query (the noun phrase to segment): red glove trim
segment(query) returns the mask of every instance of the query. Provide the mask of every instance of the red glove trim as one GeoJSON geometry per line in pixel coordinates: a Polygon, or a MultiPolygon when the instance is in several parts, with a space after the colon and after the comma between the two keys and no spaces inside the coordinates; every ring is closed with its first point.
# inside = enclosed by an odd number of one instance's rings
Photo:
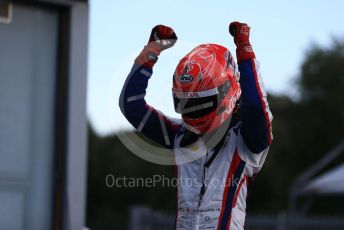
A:
{"type": "Polygon", "coordinates": [[[237,59],[238,63],[239,63],[246,60],[255,58],[255,54],[250,43],[244,43],[246,44],[242,44],[236,49],[237,59]]]}
{"type": "Polygon", "coordinates": [[[157,61],[159,56],[161,52],[161,49],[153,43],[148,43],[143,49],[139,55],[135,60],[135,63],[139,65],[143,65],[152,68],[157,61]]]}

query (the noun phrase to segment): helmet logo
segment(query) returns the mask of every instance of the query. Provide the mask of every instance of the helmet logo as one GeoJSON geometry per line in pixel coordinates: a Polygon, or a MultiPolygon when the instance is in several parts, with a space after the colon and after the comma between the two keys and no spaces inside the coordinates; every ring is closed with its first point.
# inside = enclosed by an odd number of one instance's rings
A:
{"type": "Polygon", "coordinates": [[[179,77],[179,82],[184,83],[188,83],[194,80],[193,76],[192,76],[189,74],[184,74],[180,76],[179,77]]]}

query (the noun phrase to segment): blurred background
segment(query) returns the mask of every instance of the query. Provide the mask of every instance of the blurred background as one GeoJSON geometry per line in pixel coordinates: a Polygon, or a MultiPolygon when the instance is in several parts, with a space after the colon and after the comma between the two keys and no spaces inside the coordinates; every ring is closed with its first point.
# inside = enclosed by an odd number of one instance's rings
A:
{"type": "Polygon", "coordinates": [[[153,188],[120,188],[104,186],[104,179],[107,175],[150,178],[157,174],[173,178],[173,167],[158,165],[144,161],[127,150],[118,137],[121,132],[134,132],[130,125],[120,113],[117,102],[122,86],[135,58],[147,41],[152,27],[157,24],[169,25],[175,30],[179,39],[175,46],[160,56],[147,90],[147,102],[171,117],[179,117],[174,112],[171,92],[172,76],[175,67],[181,58],[194,47],[203,43],[217,43],[228,47],[235,55],[235,47],[227,31],[228,23],[235,20],[247,22],[251,27],[251,41],[257,57],[261,64],[261,70],[269,96],[270,107],[274,116],[273,125],[274,141],[263,169],[257,177],[247,201],[247,229],[336,229],[344,229],[343,187],[344,177],[342,165],[344,161],[343,135],[344,123],[344,29],[341,25],[344,17],[339,9],[343,9],[344,5],[342,1],[252,1],[245,3],[230,1],[203,2],[197,1],[184,1],[162,2],[161,1],[112,3],[112,1],[96,0],[90,2],[90,41],[89,45],[88,116],[90,122],[89,143],[88,211],[87,216],[88,226],[95,229],[106,229],[110,226],[130,228],[131,220],[141,217],[150,228],[163,229],[163,226],[173,226],[173,218],[176,207],[176,192],[174,188],[166,188],[161,185],[153,188]]]}
{"type": "Polygon", "coordinates": [[[247,229],[344,229],[344,144],[343,140],[344,120],[344,52],[343,1],[252,1],[245,3],[228,1],[202,2],[196,0],[163,2],[159,1],[134,1],[118,2],[107,0],[73,1],[60,0],[0,1],[0,229],[81,229],[86,227],[97,230],[118,229],[173,229],[176,206],[176,188],[158,184],[154,187],[139,186],[126,188],[109,185],[109,178],[152,178],[155,174],[174,179],[173,166],[158,165],[145,161],[128,150],[119,137],[138,135],[121,114],[118,105],[119,94],[135,58],[147,41],[152,27],[161,23],[173,27],[179,38],[176,46],[160,55],[147,91],[147,102],[169,116],[178,117],[174,112],[171,90],[174,68],[182,57],[194,47],[203,43],[217,43],[227,47],[234,55],[235,47],[227,29],[229,22],[236,20],[246,22],[251,26],[251,42],[261,66],[261,71],[269,96],[270,107],[274,116],[273,125],[274,140],[263,169],[256,178],[247,201],[247,229]]]}

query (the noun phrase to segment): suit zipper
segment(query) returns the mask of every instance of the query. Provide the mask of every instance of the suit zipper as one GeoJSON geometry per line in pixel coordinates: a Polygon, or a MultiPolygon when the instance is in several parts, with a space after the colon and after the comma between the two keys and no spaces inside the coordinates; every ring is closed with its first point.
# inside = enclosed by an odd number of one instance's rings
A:
{"type": "MultiPolygon", "coordinates": [[[[200,210],[200,206],[204,195],[206,190],[205,183],[205,176],[206,164],[205,162],[203,165],[202,181],[202,186],[200,190],[199,200],[198,205],[198,211],[200,210]]],[[[206,163],[207,161],[208,157],[208,153],[207,151],[206,158],[206,163]]]]}

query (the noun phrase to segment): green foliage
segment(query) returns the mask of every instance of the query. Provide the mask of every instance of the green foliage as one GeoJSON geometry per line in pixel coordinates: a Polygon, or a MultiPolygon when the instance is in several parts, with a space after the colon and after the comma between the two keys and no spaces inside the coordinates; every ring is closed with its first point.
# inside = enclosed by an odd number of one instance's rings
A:
{"type": "Polygon", "coordinates": [[[175,202],[176,192],[175,188],[168,188],[164,187],[160,184],[153,188],[145,188],[141,187],[131,188],[121,188],[114,186],[110,179],[107,187],[106,179],[108,175],[118,178],[126,177],[127,178],[151,178],[155,175],[163,175],[168,178],[173,178],[173,166],[163,166],[150,163],[138,157],[129,151],[120,141],[116,135],[101,137],[97,136],[91,128],[89,130],[89,153],[87,213],[88,226],[96,230],[121,229],[126,229],[128,220],[127,219],[128,209],[130,205],[139,204],[149,204],[151,207],[164,210],[175,210],[176,200],[175,202]]]}
{"type": "MultiPolygon", "coordinates": [[[[301,67],[300,75],[298,79],[298,86],[301,97],[296,103],[285,96],[270,95],[269,100],[271,109],[274,116],[273,125],[274,140],[270,150],[268,158],[262,171],[258,176],[248,203],[248,210],[258,212],[265,211],[270,212],[288,208],[288,196],[290,185],[296,178],[301,173],[323,157],[326,153],[343,139],[344,120],[344,43],[335,40],[330,48],[325,48],[314,46],[309,50],[301,67]]],[[[335,199],[316,199],[311,211],[316,212],[339,212],[344,213],[344,209],[337,205],[332,205],[339,200],[335,199]]],[[[344,161],[343,155],[329,166],[332,167],[344,161]]]]}
{"type": "MultiPolygon", "coordinates": [[[[284,95],[269,95],[270,106],[274,116],[273,125],[274,140],[264,167],[253,185],[248,202],[248,212],[276,212],[287,209],[289,189],[291,184],[297,176],[321,158],[326,152],[343,139],[344,117],[344,42],[334,41],[330,48],[325,48],[314,46],[308,52],[302,65],[298,82],[298,87],[301,99],[294,101],[284,95]]],[[[126,149],[115,135],[104,137],[98,137],[90,127],[89,138],[89,163],[87,220],[90,227],[95,230],[108,229],[126,229],[128,207],[133,204],[144,203],[154,208],[175,211],[175,188],[158,187],[154,188],[108,188],[105,183],[106,175],[111,174],[119,177],[123,176],[132,177],[151,177],[155,174],[164,175],[168,177],[173,177],[173,167],[160,166],[145,161],[139,158],[126,149]]],[[[333,205],[342,200],[332,198],[325,201],[320,199],[314,205],[313,212],[344,212],[340,206],[333,205]]],[[[340,159],[336,162],[344,162],[340,159]]]]}

